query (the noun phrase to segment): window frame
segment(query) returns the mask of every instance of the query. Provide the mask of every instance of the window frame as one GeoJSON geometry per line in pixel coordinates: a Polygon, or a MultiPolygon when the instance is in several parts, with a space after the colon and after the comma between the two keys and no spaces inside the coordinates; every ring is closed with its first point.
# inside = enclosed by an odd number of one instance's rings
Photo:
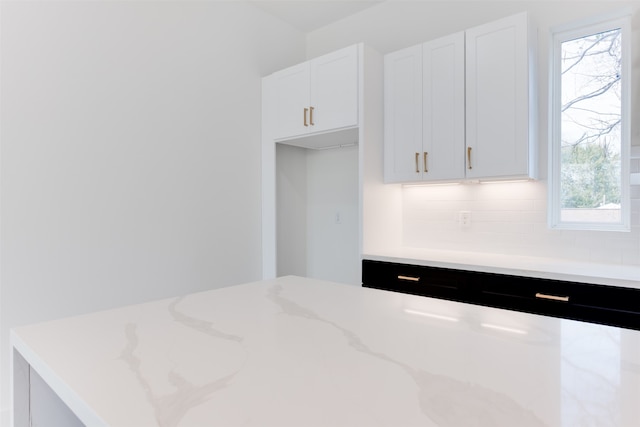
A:
{"type": "Polygon", "coordinates": [[[548,223],[551,229],[597,231],[620,231],[627,232],[631,230],[630,221],[630,138],[631,50],[631,12],[626,9],[612,13],[551,28],[550,41],[549,110],[549,134],[548,223]],[[560,190],[561,162],[561,126],[561,46],[563,42],[619,28],[621,32],[621,131],[621,152],[621,221],[616,223],[594,222],[570,222],[561,220],[560,190]]]}

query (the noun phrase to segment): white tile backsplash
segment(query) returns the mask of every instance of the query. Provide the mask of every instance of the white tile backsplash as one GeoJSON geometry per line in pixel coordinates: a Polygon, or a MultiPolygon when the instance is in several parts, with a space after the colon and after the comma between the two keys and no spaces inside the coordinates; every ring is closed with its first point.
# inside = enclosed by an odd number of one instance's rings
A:
{"type": "Polygon", "coordinates": [[[552,230],[547,227],[547,206],[546,181],[493,184],[470,184],[435,186],[407,186],[403,188],[403,242],[404,246],[431,249],[469,251],[528,256],[550,257],[578,261],[626,265],[640,265],[640,186],[632,186],[632,232],[552,230]],[[458,223],[458,213],[463,210],[471,212],[471,226],[462,229],[458,223]]]}

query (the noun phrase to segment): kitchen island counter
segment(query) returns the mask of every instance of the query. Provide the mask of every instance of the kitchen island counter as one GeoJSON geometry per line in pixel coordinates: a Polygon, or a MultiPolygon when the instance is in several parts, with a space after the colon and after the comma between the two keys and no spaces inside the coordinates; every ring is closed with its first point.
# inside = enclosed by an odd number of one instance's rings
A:
{"type": "Polygon", "coordinates": [[[289,276],[17,328],[12,331],[15,427],[56,425],[55,417],[66,420],[64,425],[113,426],[441,426],[577,426],[587,419],[592,426],[635,426],[640,418],[640,331],[624,329],[289,276]]]}

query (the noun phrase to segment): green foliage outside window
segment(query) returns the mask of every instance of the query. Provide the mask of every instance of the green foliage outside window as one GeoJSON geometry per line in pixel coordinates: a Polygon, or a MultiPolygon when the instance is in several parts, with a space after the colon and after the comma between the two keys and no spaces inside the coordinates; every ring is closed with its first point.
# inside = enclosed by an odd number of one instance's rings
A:
{"type": "Polygon", "coordinates": [[[620,174],[620,154],[614,152],[605,144],[590,143],[564,146],[561,151],[563,167],[561,173],[561,208],[595,208],[621,203],[620,174]]]}

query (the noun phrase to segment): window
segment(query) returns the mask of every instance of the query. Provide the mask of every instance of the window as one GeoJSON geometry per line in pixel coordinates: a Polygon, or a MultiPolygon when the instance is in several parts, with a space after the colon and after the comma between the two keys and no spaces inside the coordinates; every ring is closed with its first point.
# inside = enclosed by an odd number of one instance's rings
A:
{"type": "Polygon", "coordinates": [[[613,230],[628,231],[630,219],[629,180],[629,116],[630,44],[629,17],[620,15],[615,18],[568,26],[553,32],[550,108],[551,116],[549,194],[549,218],[551,228],[590,230],[613,230]]]}

